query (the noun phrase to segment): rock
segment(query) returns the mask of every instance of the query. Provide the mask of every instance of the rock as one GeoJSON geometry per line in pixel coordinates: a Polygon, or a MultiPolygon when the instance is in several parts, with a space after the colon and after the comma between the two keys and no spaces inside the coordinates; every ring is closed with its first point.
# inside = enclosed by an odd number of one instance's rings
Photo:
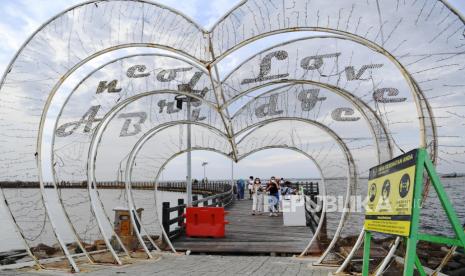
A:
{"type": "Polygon", "coordinates": [[[57,251],[57,249],[53,247],[51,247],[47,245],[41,243],[34,247],[32,248],[32,252],[37,253],[42,252],[49,256],[50,256],[56,253],[57,251]]]}
{"type": "Polygon", "coordinates": [[[14,264],[16,263],[14,259],[6,258],[1,261],[0,262],[1,265],[5,265],[14,264]]]}
{"type": "Polygon", "coordinates": [[[457,262],[453,261],[452,261],[447,264],[447,269],[451,271],[453,271],[459,269],[464,268],[463,265],[457,262]]]}
{"type": "Polygon", "coordinates": [[[465,275],[465,267],[462,267],[462,268],[452,271],[451,270],[448,274],[451,276],[461,276],[465,275]]]}

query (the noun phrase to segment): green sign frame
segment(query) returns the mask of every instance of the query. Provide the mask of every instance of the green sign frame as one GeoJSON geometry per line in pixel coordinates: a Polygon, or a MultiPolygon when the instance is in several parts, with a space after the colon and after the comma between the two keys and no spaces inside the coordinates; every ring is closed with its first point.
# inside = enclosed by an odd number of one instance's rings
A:
{"type": "MultiPolygon", "coordinates": [[[[420,261],[416,252],[417,245],[419,241],[424,241],[452,246],[463,247],[465,250],[465,232],[448,197],[432,162],[429,158],[426,150],[422,148],[417,149],[413,200],[410,230],[409,236],[404,238],[407,246],[403,274],[405,276],[409,276],[413,275],[415,267],[421,275],[427,275],[420,261]],[[423,189],[424,177],[425,170],[437,194],[443,208],[456,236],[455,238],[419,233],[419,227],[423,189]]],[[[365,231],[362,275],[367,276],[369,275],[370,245],[372,236],[372,231],[365,231]]]]}

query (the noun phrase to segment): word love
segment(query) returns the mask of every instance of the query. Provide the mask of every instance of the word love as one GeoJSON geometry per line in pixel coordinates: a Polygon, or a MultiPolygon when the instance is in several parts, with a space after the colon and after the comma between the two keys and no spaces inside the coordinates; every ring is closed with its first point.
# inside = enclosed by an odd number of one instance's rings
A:
{"type": "MultiPolygon", "coordinates": [[[[337,63],[341,53],[337,52],[335,53],[323,54],[305,57],[300,62],[300,68],[306,71],[316,71],[321,76],[325,76],[325,77],[343,74],[348,82],[355,81],[368,81],[372,79],[373,72],[380,69],[385,65],[381,64],[366,64],[357,69],[353,66],[346,66],[342,72],[335,75],[327,75],[322,73],[323,68],[327,64],[329,68],[338,68],[337,63]]],[[[261,59],[258,76],[251,78],[246,78],[241,81],[242,86],[243,85],[279,79],[285,79],[289,77],[289,73],[272,74],[272,64],[279,66],[279,69],[289,67],[284,64],[284,67],[279,63],[288,60],[288,52],[282,50],[278,50],[267,54],[261,59]],[[273,64],[272,60],[278,61],[273,64]]],[[[405,101],[407,98],[395,97],[400,93],[397,88],[388,87],[386,88],[379,88],[373,91],[373,98],[376,102],[383,103],[396,103],[405,101]]]]}

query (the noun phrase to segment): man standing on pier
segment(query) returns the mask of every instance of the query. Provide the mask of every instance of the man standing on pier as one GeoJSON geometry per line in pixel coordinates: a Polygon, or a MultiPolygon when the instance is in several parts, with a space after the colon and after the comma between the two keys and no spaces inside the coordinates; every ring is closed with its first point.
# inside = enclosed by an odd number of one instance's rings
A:
{"type": "Polygon", "coordinates": [[[243,200],[244,198],[245,181],[241,178],[237,181],[238,195],[238,200],[243,200]]]}

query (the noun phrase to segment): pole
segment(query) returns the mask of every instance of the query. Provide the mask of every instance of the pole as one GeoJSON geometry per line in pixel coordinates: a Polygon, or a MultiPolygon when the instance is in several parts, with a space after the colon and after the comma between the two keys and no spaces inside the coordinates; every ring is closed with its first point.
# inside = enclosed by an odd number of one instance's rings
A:
{"type": "Polygon", "coordinates": [[[190,123],[191,117],[191,98],[187,96],[187,119],[189,123],[188,122],[187,129],[187,181],[186,185],[187,199],[187,205],[188,207],[192,207],[192,181],[191,152],[191,127],[190,123]]]}
{"type": "Polygon", "coordinates": [[[362,275],[364,276],[368,276],[369,274],[370,253],[371,233],[370,231],[369,231],[365,231],[364,248],[362,271],[362,275]]]}
{"type": "Polygon", "coordinates": [[[204,174],[203,178],[205,181],[206,177],[206,165],[202,166],[205,168],[203,168],[204,170],[204,174]]]}
{"type": "Polygon", "coordinates": [[[231,187],[234,187],[235,183],[234,182],[234,162],[232,158],[231,161],[231,187]]]}

